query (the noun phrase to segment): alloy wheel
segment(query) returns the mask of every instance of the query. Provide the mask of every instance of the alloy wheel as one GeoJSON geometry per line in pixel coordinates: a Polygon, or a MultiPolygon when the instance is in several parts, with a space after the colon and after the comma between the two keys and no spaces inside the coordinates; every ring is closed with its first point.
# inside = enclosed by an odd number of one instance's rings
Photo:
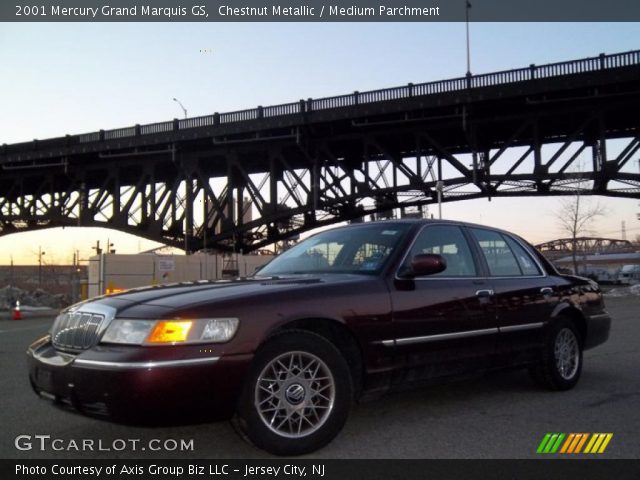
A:
{"type": "Polygon", "coordinates": [[[580,358],[580,350],[577,338],[573,331],[568,328],[564,328],[557,333],[554,348],[554,354],[557,370],[559,374],[563,379],[568,380],[572,379],[578,370],[580,358]]]}
{"type": "Polygon", "coordinates": [[[274,433],[289,438],[300,438],[309,435],[317,430],[327,421],[334,406],[336,391],[334,377],[324,361],[309,352],[296,351],[285,353],[275,358],[266,365],[258,377],[255,387],[255,406],[261,420],[274,433]]]}

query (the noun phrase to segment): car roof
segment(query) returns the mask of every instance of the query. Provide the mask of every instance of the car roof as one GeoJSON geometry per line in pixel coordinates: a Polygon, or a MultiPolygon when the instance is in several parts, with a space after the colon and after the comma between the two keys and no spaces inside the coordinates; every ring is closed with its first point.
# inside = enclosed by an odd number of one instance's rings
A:
{"type": "Polygon", "coordinates": [[[426,225],[445,224],[485,229],[507,234],[525,242],[528,244],[530,243],[517,234],[500,228],[463,221],[443,219],[437,219],[433,218],[429,219],[419,219],[405,218],[403,219],[392,219],[369,221],[340,226],[332,229],[333,230],[345,228],[356,228],[377,225],[426,225]]]}
{"type": "Polygon", "coordinates": [[[503,232],[515,235],[514,233],[495,227],[463,221],[443,219],[416,219],[406,218],[404,219],[392,219],[371,221],[367,222],[353,223],[337,228],[342,228],[373,225],[388,224],[404,224],[419,225],[440,224],[463,225],[469,227],[473,227],[489,229],[503,232]]]}

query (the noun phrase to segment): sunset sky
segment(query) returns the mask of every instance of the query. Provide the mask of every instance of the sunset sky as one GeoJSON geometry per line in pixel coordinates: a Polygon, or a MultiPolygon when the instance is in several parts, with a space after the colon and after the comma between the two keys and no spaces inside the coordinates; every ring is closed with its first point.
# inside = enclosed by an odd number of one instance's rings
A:
{"type": "MultiPolygon", "coordinates": [[[[463,76],[466,71],[464,24],[398,23],[326,23],[304,24],[214,23],[4,24],[0,30],[0,63],[5,74],[0,77],[0,91],[4,92],[0,120],[0,143],[11,143],[161,121],[183,116],[181,108],[171,98],[179,98],[190,117],[332,95],[463,76]]],[[[639,24],[486,23],[471,25],[471,63],[474,74],[631,50],[640,48],[639,24]]],[[[95,242],[112,242],[119,253],[133,253],[155,247],[159,244],[118,232],[101,229],[69,228],[0,236],[0,264],[32,264],[38,262],[38,249],[46,250],[45,263],[69,263],[77,249],[87,259],[95,242]]],[[[443,205],[444,217],[487,224],[511,230],[535,243],[563,236],[552,213],[558,209],[558,198],[526,198],[465,201],[443,205]]],[[[636,217],[640,207],[637,200],[602,198],[593,200],[605,205],[609,213],[592,228],[595,235],[620,238],[623,221],[629,240],[640,234],[640,223],[636,217]]]]}

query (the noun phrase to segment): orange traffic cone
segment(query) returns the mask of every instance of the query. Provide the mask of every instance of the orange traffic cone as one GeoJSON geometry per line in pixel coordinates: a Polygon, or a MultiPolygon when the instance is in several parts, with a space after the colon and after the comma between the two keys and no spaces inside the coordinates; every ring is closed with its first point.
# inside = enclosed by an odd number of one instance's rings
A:
{"type": "Polygon", "coordinates": [[[21,320],[22,318],[22,316],[20,308],[20,303],[21,302],[17,301],[13,311],[13,317],[12,315],[13,320],[21,320]]]}

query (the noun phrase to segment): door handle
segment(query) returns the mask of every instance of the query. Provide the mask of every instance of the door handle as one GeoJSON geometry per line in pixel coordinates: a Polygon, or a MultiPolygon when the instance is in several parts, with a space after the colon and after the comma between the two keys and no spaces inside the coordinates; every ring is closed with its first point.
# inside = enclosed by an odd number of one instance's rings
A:
{"type": "Polygon", "coordinates": [[[490,297],[494,295],[494,290],[490,289],[484,289],[476,291],[476,296],[480,298],[485,298],[490,297]]]}
{"type": "Polygon", "coordinates": [[[546,295],[550,295],[553,294],[553,288],[549,287],[544,287],[540,289],[540,293],[546,296],[546,295]]]}

